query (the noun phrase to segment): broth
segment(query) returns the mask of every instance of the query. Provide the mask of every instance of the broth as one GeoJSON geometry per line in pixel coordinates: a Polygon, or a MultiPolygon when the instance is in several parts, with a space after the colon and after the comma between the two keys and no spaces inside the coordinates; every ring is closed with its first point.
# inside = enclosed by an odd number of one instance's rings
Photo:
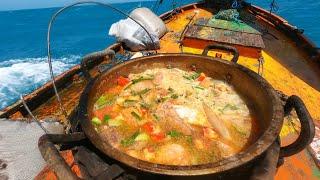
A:
{"type": "Polygon", "coordinates": [[[114,147],[127,154],[136,158],[154,163],[170,165],[195,165],[215,162],[231,156],[238,153],[249,145],[252,141],[255,133],[258,128],[255,119],[243,99],[236,92],[232,86],[222,81],[213,79],[202,73],[191,71],[186,71],[176,68],[155,68],[136,74],[131,74],[127,77],[120,76],[111,87],[107,89],[94,105],[92,122],[95,126],[101,137],[107,141],[114,147]]]}

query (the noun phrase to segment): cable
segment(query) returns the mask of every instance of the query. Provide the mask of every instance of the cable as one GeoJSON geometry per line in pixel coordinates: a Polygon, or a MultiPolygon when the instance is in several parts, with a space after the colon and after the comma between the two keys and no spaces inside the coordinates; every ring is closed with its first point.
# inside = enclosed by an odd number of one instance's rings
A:
{"type": "Polygon", "coordinates": [[[270,14],[274,12],[277,12],[279,9],[278,3],[274,0],[272,0],[272,2],[270,4],[270,14]]]}
{"type": "Polygon", "coordinates": [[[57,11],[51,18],[49,22],[47,34],[47,46],[48,62],[51,78],[55,94],[57,98],[60,108],[61,111],[67,120],[67,113],[63,105],[57,89],[53,71],[52,67],[51,54],[50,38],[51,28],[52,25],[57,16],[65,10],[77,5],[84,4],[94,4],[109,8],[129,18],[139,25],[147,34],[149,37],[155,49],[156,49],[156,45],[152,38],[151,34],[148,31],[144,26],[134,19],[129,16],[130,15],[114,7],[109,4],[104,3],[100,2],[92,1],[80,1],[82,2],[77,2],[64,7],[57,11]]]}
{"type": "Polygon", "coordinates": [[[20,95],[20,99],[21,99],[23,105],[29,114],[32,118],[39,126],[45,133],[46,134],[48,134],[48,131],[44,128],[40,122],[39,120],[38,122],[38,120],[33,114],[30,110],[25,101],[22,95],[20,95]]]}

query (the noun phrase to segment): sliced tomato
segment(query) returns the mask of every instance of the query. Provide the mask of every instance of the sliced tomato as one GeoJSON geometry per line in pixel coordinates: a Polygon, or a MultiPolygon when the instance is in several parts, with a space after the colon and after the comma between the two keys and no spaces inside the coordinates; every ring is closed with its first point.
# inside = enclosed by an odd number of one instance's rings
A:
{"type": "Polygon", "coordinates": [[[206,77],[207,76],[203,73],[200,73],[200,75],[197,80],[199,81],[203,81],[206,77]]]}
{"type": "Polygon", "coordinates": [[[143,129],[149,134],[153,134],[153,133],[155,129],[155,127],[153,123],[152,122],[148,122],[143,125],[143,129]]]}
{"type": "Polygon", "coordinates": [[[151,137],[151,139],[155,141],[161,141],[165,138],[165,134],[163,132],[159,132],[161,133],[153,134],[151,137]]]}
{"type": "Polygon", "coordinates": [[[94,110],[94,114],[97,118],[102,119],[104,119],[104,116],[108,114],[109,115],[113,118],[112,114],[114,113],[111,113],[113,108],[113,106],[106,106],[102,108],[95,111],[94,110]]]}
{"type": "Polygon", "coordinates": [[[141,108],[140,110],[142,115],[145,115],[146,114],[148,110],[144,108],[141,108]]]}
{"type": "Polygon", "coordinates": [[[117,84],[121,86],[123,86],[127,85],[130,81],[129,79],[122,76],[120,76],[117,80],[117,84]]]}

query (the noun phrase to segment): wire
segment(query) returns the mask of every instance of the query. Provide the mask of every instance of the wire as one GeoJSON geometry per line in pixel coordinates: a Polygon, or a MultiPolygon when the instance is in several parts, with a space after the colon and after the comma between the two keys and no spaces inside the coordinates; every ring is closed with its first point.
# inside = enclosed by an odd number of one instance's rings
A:
{"type": "Polygon", "coordinates": [[[274,12],[277,12],[279,9],[278,2],[277,4],[276,0],[272,0],[272,2],[270,4],[270,14],[274,12]]]}
{"type": "Polygon", "coordinates": [[[51,18],[49,22],[47,34],[47,46],[48,62],[51,78],[55,94],[57,98],[60,108],[61,111],[67,120],[67,113],[64,107],[60,97],[57,89],[54,75],[52,67],[51,54],[50,38],[51,28],[53,23],[57,16],[65,10],[77,5],[84,4],[94,4],[109,8],[129,18],[139,25],[147,34],[149,37],[155,49],[156,49],[156,45],[152,38],[151,34],[148,31],[144,26],[134,19],[129,16],[130,15],[114,7],[109,4],[100,2],[92,1],[80,1],[82,2],[77,2],[64,7],[57,11],[51,18]]]}
{"type": "Polygon", "coordinates": [[[20,95],[20,99],[21,99],[23,105],[29,114],[32,118],[39,126],[46,134],[48,134],[48,130],[47,132],[46,128],[44,128],[40,122],[33,114],[30,110],[25,101],[22,95],[20,95]]]}

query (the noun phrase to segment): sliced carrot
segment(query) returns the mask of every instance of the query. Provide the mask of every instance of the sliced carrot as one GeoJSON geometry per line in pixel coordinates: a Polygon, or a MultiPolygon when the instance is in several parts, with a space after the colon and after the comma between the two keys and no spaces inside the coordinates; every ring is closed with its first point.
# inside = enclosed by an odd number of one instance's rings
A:
{"type": "Polygon", "coordinates": [[[200,73],[200,75],[197,80],[199,81],[203,81],[206,77],[207,76],[203,73],[200,73]]]}
{"type": "Polygon", "coordinates": [[[117,80],[117,84],[121,86],[123,86],[127,85],[130,81],[129,79],[122,76],[120,76],[117,80]]]}

